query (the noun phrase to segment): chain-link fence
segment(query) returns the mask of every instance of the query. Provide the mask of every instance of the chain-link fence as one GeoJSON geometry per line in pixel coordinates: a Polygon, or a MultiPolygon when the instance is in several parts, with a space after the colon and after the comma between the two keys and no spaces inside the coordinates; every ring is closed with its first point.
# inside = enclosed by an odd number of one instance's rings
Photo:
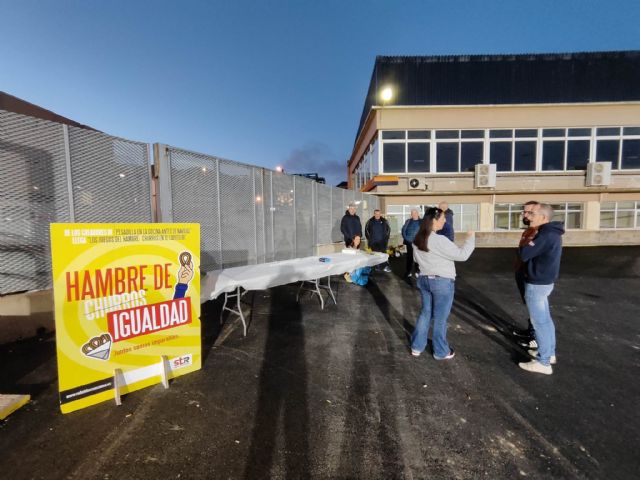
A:
{"type": "Polygon", "coordinates": [[[317,246],[341,241],[340,222],[349,202],[356,201],[363,226],[379,203],[376,196],[331,187],[303,178],[163,145],[154,145],[154,178],[151,171],[149,145],[114,137],[98,132],[34,118],[0,110],[0,294],[51,288],[51,272],[49,224],[53,222],[193,222],[201,224],[201,267],[205,270],[239,265],[260,263],[313,255],[317,246]]]}

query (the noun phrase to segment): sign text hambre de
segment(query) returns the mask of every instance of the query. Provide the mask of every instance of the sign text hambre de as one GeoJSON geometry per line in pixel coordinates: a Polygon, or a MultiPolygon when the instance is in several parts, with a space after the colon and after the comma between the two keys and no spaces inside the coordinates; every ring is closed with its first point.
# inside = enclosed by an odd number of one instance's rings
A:
{"type": "Polygon", "coordinates": [[[51,224],[52,257],[61,409],[65,413],[116,397],[158,382],[200,369],[201,357],[200,345],[199,224],[51,224]]]}

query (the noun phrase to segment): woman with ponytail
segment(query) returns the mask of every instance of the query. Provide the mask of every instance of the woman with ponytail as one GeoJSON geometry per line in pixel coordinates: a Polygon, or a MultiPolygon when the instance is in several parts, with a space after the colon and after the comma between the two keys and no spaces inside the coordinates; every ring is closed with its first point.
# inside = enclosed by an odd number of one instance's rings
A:
{"type": "Polygon", "coordinates": [[[459,247],[445,236],[434,234],[442,229],[446,221],[444,211],[438,208],[428,208],[425,214],[419,230],[414,239],[413,255],[420,268],[420,274],[417,283],[422,299],[422,307],[413,333],[411,337],[411,352],[413,356],[418,356],[426,349],[430,325],[433,320],[433,331],[432,335],[433,349],[433,357],[437,360],[447,360],[453,358],[455,354],[453,349],[449,345],[446,338],[447,322],[453,302],[456,272],[454,262],[467,260],[475,248],[475,235],[474,231],[469,231],[463,246],[459,247]]]}

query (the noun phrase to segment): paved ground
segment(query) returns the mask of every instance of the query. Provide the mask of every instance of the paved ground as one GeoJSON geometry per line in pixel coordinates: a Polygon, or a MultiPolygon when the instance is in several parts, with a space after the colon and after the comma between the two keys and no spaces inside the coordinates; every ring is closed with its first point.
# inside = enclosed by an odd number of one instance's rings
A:
{"type": "Polygon", "coordinates": [[[640,317],[640,247],[566,249],[560,280],[552,297],[552,312],[557,325],[559,363],[551,377],[522,372],[515,364],[524,357],[507,332],[526,317],[511,276],[512,252],[505,250],[478,250],[469,262],[460,265],[455,304],[448,335],[458,354],[452,362],[437,362],[427,355],[415,359],[408,354],[407,334],[412,328],[420,305],[416,289],[399,276],[402,259],[393,264],[394,274],[379,273],[365,289],[336,280],[338,304],[320,311],[317,302],[308,297],[296,305],[294,287],[286,286],[248,296],[254,306],[248,336],[243,339],[237,321],[218,329],[219,304],[205,304],[203,370],[175,380],[168,391],[158,386],[126,396],[122,407],[104,404],[64,416],[58,411],[54,339],[43,338],[0,347],[0,390],[33,394],[33,401],[0,424],[0,477],[13,479],[202,478],[433,478],[437,479],[498,478],[638,478],[640,433],[640,317]]]}

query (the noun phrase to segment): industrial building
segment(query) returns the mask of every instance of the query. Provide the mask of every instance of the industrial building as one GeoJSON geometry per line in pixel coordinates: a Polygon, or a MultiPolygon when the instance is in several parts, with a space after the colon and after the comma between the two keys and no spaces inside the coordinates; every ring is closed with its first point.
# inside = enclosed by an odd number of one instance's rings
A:
{"type": "Polygon", "coordinates": [[[557,219],[566,222],[565,245],[640,244],[640,51],[548,54],[455,56],[377,56],[353,150],[348,163],[349,188],[380,195],[384,211],[396,235],[411,209],[447,201],[454,212],[455,231],[475,230],[482,233],[479,244],[511,247],[521,231],[520,212],[524,201],[537,200],[553,204],[557,219]]]}

